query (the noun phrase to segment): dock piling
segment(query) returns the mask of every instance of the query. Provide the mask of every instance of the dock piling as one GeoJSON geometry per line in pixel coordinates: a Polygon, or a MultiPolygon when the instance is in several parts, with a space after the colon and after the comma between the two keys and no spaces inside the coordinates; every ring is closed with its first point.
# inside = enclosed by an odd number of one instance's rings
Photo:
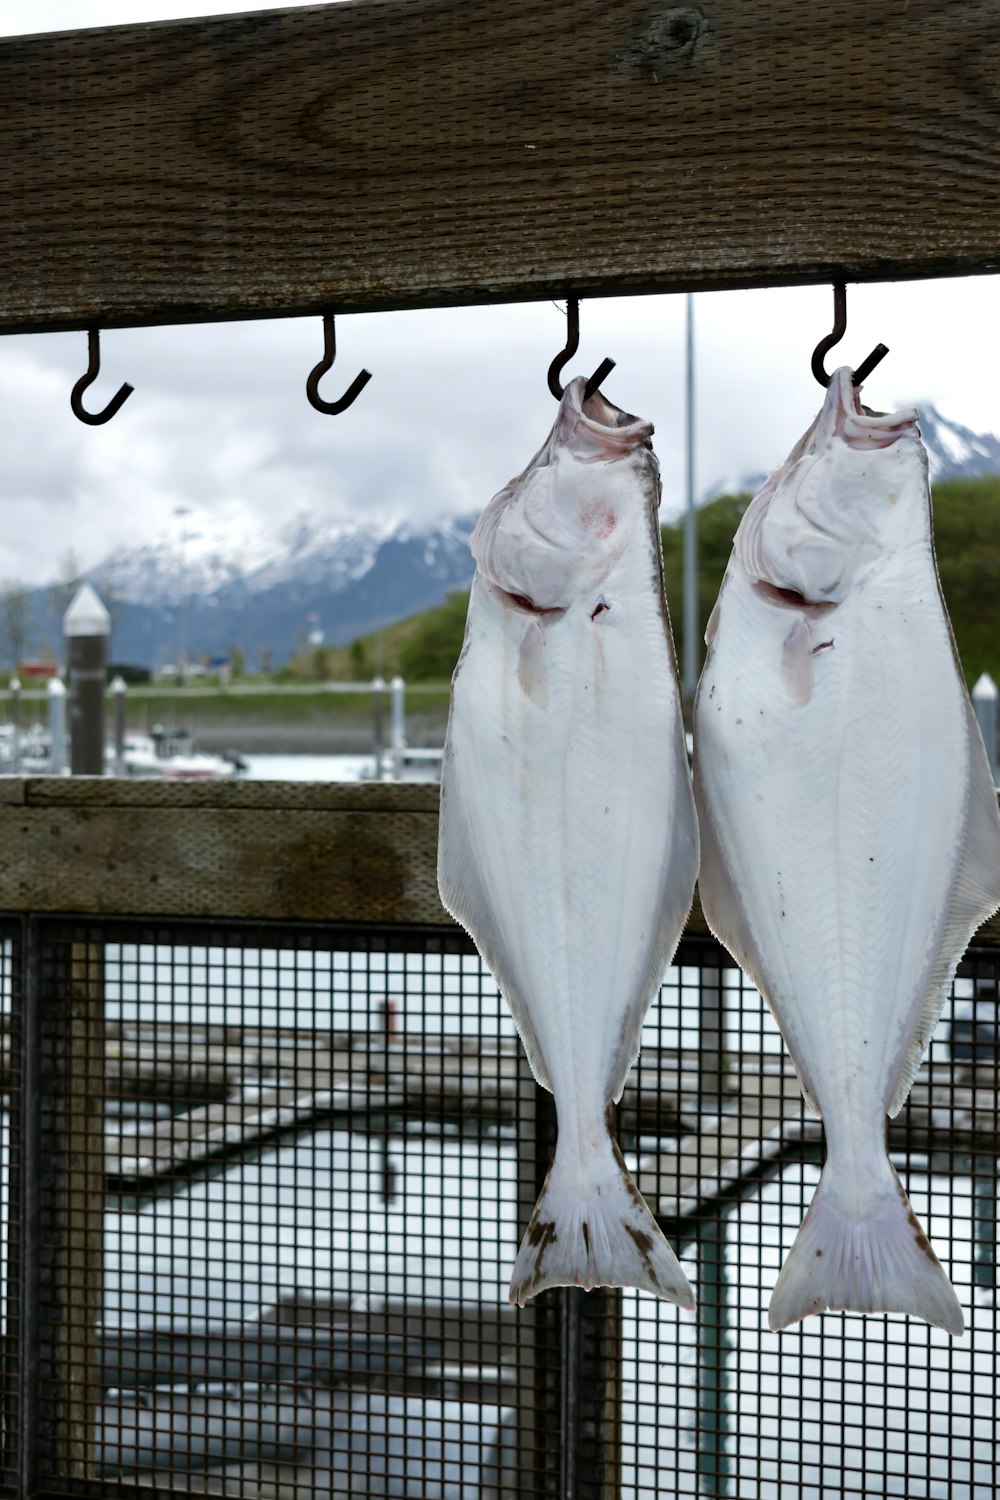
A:
{"type": "Polygon", "coordinates": [[[998,689],[996,683],[990,674],[983,672],[977,680],[971,694],[975,714],[986,749],[994,784],[997,785],[998,713],[998,689]]]}
{"type": "Polygon", "coordinates": [[[375,780],[382,780],[383,756],[385,744],[384,733],[384,699],[386,684],[382,675],[376,675],[371,684],[372,700],[372,730],[375,780]]]}
{"type": "Polygon", "coordinates": [[[104,707],[111,616],[92,587],[85,582],[78,591],[64,617],[63,625],[67,651],[67,667],[69,683],[70,767],[72,775],[104,775],[105,714],[104,707]]]}
{"type": "Polygon", "coordinates": [[[125,712],[126,684],[121,675],[116,675],[111,684],[113,698],[114,766],[115,776],[124,775],[125,712]]]}
{"type": "Polygon", "coordinates": [[[67,764],[66,723],[66,687],[60,678],[54,676],[47,685],[47,702],[50,743],[50,774],[55,775],[63,775],[67,764]]]}
{"type": "Polygon", "coordinates": [[[14,774],[19,774],[21,769],[21,684],[19,679],[16,675],[11,678],[9,686],[9,704],[10,720],[12,728],[11,761],[11,769],[14,774]]]}
{"type": "Polygon", "coordinates": [[[402,776],[406,744],[405,699],[405,684],[401,676],[397,675],[390,680],[390,745],[393,779],[399,781],[402,776]]]}

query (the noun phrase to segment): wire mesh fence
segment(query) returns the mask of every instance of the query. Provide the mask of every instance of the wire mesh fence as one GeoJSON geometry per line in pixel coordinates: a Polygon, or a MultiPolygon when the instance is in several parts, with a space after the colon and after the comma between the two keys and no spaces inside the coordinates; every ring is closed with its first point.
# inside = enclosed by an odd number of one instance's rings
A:
{"type": "Polygon", "coordinates": [[[647,1022],[642,1055],[618,1111],[624,1157],[677,1249],[699,1299],[694,1316],[637,1291],[545,1292],[520,1312],[507,1306],[507,1277],[555,1139],[551,1101],[528,1074],[508,1013],[467,939],[448,931],[29,918],[0,927],[0,993],[6,1014],[4,1369],[4,1486],[20,1494],[212,1493],[262,1496],[578,1497],[899,1495],[977,1499],[993,1493],[1000,1409],[996,1369],[998,953],[970,952],[909,1103],[889,1131],[892,1159],[963,1303],[968,1331],[960,1341],[906,1318],[824,1314],[778,1336],[766,1329],[769,1293],[817,1182],[823,1143],[761,1000],[714,942],[685,939],[647,1022]]]}

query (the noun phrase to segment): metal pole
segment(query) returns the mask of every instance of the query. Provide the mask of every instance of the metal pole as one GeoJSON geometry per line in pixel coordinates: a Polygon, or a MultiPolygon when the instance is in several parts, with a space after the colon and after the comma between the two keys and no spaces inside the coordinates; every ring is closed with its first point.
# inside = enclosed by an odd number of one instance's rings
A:
{"type": "Polygon", "coordinates": [[[707,963],[701,970],[701,980],[699,1000],[699,1016],[700,1038],[698,1058],[699,1074],[699,1099],[702,1107],[717,1108],[724,1087],[725,1063],[725,1027],[723,974],[721,968],[707,963]]]}
{"type": "Polygon", "coordinates": [[[11,761],[11,769],[14,774],[19,774],[21,769],[21,686],[19,678],[15,675],[11,680],[9,685],[10,697],[10,717],[12,728],[11,761]]]}
{"type": "Polygon", "coordinates": [[[730,1335],[730,1315],[725,1248],[726,1231],[724,1213],[721,1207],[701,1224],[698,1235],[698,1255],[699,1265],[698,1336],[697,1453],[696,1466],[700,1479],[699,1493],[721,1500],[732,1493],[732,1460],[728,1452],[732,1421],[728,1398],[730,1378],[728,1366],[735,1345],[730,1335]]]}
{"type": "Polygon", "coordinates": [[[693,338],[694,304],[693,293],[686,297],[686,493],[687,503],[684,538],[683,605],[683,697],[690,702],[697,687],[699,655],[698,634],[697,523],[695,501],[695,456],[694,367],[693,338]]]}
{"type": "Polygon", "coordinates": [[[70,767],[72,775],[103,775],[105,768],[105,697],[110,616],[90,584],[83,584],[64,616],[64,633],[66,639],[70,710],[70,767]]]}
{"type": "Polygon", "coordinates": [[[985,746],[995,787],[997,784],[998,700],[1000,696],[996,683],[990,674],[982,673],[976,683],[971,695],[976,717],[985,746]]]}
{"type": "Polygon", "coordinates": [[[178,609],[179,637],[179,649],[175,677],[178,686],[183,684],[187,675],[187,547],[188,537],[186,519],[190,512],[190,507],[180,505],[175,508],[174,513],[180,519],[181,525],[180,548],[180,597],[178,609]]]}
{"type": "Polygon", "coordinates": [[[10,1192],[19,1209],[8,1217],[8,1265],[16,1277],[9,1287],[15,1302],[13,1326],[18,1344],[18,1383],[15,1433],[19,1494],[37,1494],[39,1483],[42,1405],[48,1392],[43,1390],[45,1315],[50,1314],[51,1300],[46,1294],[52,1275],[51,1251],[45,1250],[43,1193],[49,1180],[42,1120],[42,1087],[45,1074],[42,1059],[42,993],[39,931],[36,918],[22,919],[22,980],[13,1033],[20,1097],[12,1100],[12,1129],[16,1129],[17,1150],[12,1150],[10,1192]]]}
{"type": "Polygon", "coordinates": [[[114,746],[115,760],[115,776],[121,776],[124,772],[125,713],[126,684],[121,675],[116,675],[111,684],[113,699],[114,746]]]}
{"type": "Polygon", "coordinates": [[[976,1253],[973,1271],[973,1281],[976,1286],[995,1287],[997,1278],[997,1243],[998,1183],[996,1158],[989,1156],[978,1156],[973,1159],[973,1228],[976,1253]]]}
{"type": "Polygon", "coordinates": [[[404,755],[406,747],[405,702],[405,686],[403,678],[397,675],[392,678],[390,685],[390,741],[392,757],[393,776],[396,781],[402,777],[404,755]]]}
{"type": "Polygon", "coordinates": [[[384,733],[384,702],[385,682],[381,675],[377,675],[372,681],[372,718],[373,750],[375,765],[375,780],[381,780],[383,767],[384,733]]]}
{"type": "Polygon", "coordinates": [[[61,775],[65,771],[67,762],[66,745],[66,689],[60,678],[51,678],[48,684],[47,693],[50,742],[50,775],[61,775]]]}

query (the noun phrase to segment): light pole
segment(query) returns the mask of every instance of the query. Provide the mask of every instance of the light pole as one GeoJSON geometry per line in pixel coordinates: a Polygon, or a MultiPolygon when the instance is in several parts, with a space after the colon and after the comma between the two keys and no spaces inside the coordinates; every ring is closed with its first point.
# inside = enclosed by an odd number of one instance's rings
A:
{"type": "Polygon", "coordinates": [[[190,513],[190,506],[180,505],[174,508],[174,515],[180,519],[180,541],[181,545],[180,558],[181,563],[180,578],[181,589],[178,611],[178,623],[179,645],[176,678],[178,685],[183,684],[186,674],[187,632],[187,584],[186,551],[187,537],[186,518],[190,513]]]}

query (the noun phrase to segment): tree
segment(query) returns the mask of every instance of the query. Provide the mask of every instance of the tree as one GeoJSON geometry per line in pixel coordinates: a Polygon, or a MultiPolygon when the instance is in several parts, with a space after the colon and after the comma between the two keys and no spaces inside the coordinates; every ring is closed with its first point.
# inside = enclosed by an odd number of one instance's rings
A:
{"type": "Polygon", "coordinates": [[[463,645],[469,598],[469,592],[452,592],[443,605],[425,614],[400,651],[401,672],[407,681],[446,681],[453,672],[463,645]]]}
{"type": "Polygon", "coordinates": [[[316,646],[311,649],[309,660],[309,676],[314,680],[323,682],[329,679],[329,650],[323,646],[316,646]]]}
{"type": "Polygon", "coordinates": [[[93,586],[108,612],[110,620],[110,628],[108,648],[110,657],[111,645],[116,627],[120,625],[128,606],[128,602],[110,576],[105,575],[94,579],[93,586]]]}
{"type": "Polygon", "coordinates": [[[350,643],[348,654],[350,673],[352,679],[356,681],[366,681],[373,675],[371,662],[365,641],[360,637],[350,643]]]}
{"type": "Polygon", "coordinates": [[[69,548],[61,555],[57,579],[47,589],[47,602],[54,617],[61,640],[62,624],[64,616],[83,581],[83,571],[78,557],[73,549],[69,548]]]}
{"type": "Polygon", "coordinates": [[[26,657],[29,644],[34,635],[36,622],[29,592],[25,586],[16,580],[7,579],[0,586],[0,632],[5,656],[15,673],[21,661],[26,657]]]}

